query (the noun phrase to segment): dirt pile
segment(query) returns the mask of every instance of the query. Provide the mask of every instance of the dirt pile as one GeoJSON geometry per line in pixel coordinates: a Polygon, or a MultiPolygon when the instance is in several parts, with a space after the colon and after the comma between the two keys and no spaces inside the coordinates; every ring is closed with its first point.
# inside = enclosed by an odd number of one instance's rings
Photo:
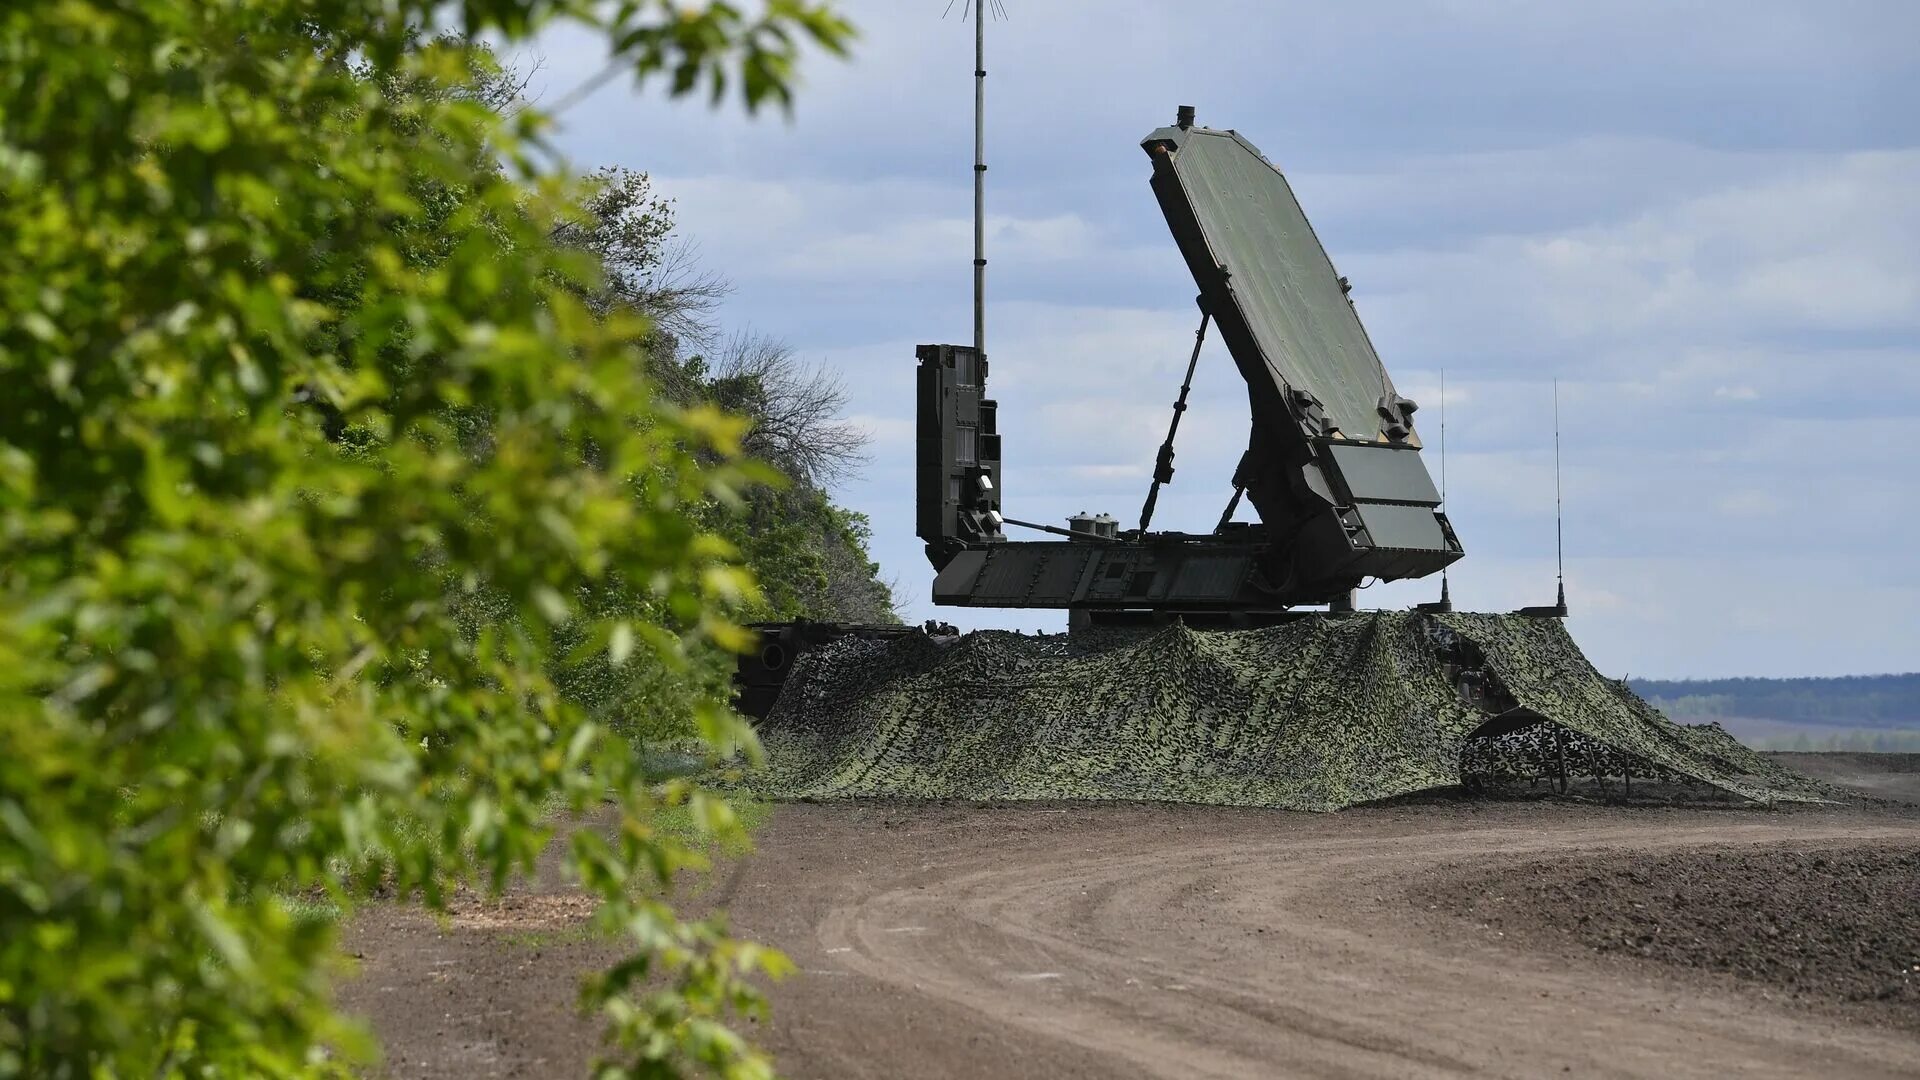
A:
{"type": "Polygon", "coordinates": [[[1412,895],[1483,925],[1515,945],[1543,945],[1569,938],[1592,950],[1725,975],[1812,1002],[1866,1007],[1884,1021],[1920,1031],[1920,921],[1913,917],[1913,900],[1920,895],[1920,849],[1909,847],[1850,847],[1784,851],[1727,849],[1659,854],[1604,854],[1491,868],[1479,864],[1412,895]]]}
{"type": "Polygon", "coordinates": [[[979,799],[1102,799],[1153,800],[1325,810],[1458,783],[1468,740],[1546,721],[1665,770],[1759,801],[1818,799],[1824,789],[1794,776],[1713,728],[1677,727],[1621,685],[1596,673],[1558,622],[1498,615],[1375,612],[1342,617],[1309,617],[1263,629],[1206,633],[1175,625],[1149,634],[1040,637],[981,631],[951,642],[913,636],[884,642],[845,640],[801,660],[761,731],[770,760],[754,786],[765,795],[792,798],[879,796],[979,799]]]}

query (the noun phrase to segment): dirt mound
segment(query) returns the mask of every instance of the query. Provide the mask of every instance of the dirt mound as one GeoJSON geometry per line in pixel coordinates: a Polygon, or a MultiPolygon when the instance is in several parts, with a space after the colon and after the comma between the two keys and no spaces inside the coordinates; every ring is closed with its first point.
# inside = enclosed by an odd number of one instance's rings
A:
{"type": "Polygon", "coordinates": [[[982,631],[945,644],[923,637],[841,642],[801,659],[761,731],[770,762],[754,787],[767,796],[794,798],[897,796],[930,798],[1154,800],[1326,810],[1460,783],[1462,749],[1496,722],[1504,733],[1548,721],[1630,760],[1760,801],[1819,799],[1823,792],[1714,729],[1675,726],[1621,684],[1598,675],[1557,621],[1494,615],[1375,612],[1343,617],[1311,617],[1252,631],[1200,632],[1177,625],[1151,633],[1046,638],[982,631]]]}
{"type": "Polygon", "coordinates": [[[1920,920],[1914,919],[1914,900],[1920,896],[1920,846],[1797,849],[1793,851],[1726,849],[1665,854],[1609,853],[1491,868],[1478,864],[1442,874],[1443,882],[1415,892],[1413,896],[1484,925],[1512,945],[1545,944],[1571,939],[1593,950],[1733,977],[1804,1001],[1861,1009],[1884,1022],[1920,1031],[1920,920]]]}

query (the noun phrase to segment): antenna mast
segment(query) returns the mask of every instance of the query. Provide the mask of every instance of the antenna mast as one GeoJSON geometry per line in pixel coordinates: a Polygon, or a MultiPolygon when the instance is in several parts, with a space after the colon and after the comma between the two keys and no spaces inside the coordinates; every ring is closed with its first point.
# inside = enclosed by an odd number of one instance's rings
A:
{"type": "Polygon", "coordinates": [[[1561,603],[1564,604],[1563,516],[1561,482],[1560,420],[1558,405],[1558,378],[1553,381],[1553,402],[1555,467],[1556,519],[1556,567],[1561,603]]]}
{"type": "Polygon", "coordinates": [[[1558,378],[1553,380],[1554,471],[1555,491],[1556,569],[1557,592],[1555,605],[1522,607],[1517,614],[1532,617],[1566,618],[1568,614],[1564,582],[1563,509],[1561,475],[1561,439],[1558,400],[1558,378]]]}
{"type": "Polygon", "coordinates": [[[975,62],[974,199],[973,318],[973,347],[977,358],[984,357],[984,286],[986,262],[984,254],[984,176],[986,169],[984,158],[984,85],[986,74],[984,63],[984,28],[986,0],[972,0],[975,28],[975,62]]]}
{"type": "MultiPolygon", "coordinates": [[[[1446,507],[1447,489],[1446,422],[1447,396],[1446,389],[1445,371],[1442,367],[1440,374],[1440,461],[1441,481],[1440,490],[1442,507],[1446,507]]],[[[1448,572],[1448,567],[1442,566],[1442,590],[1441,603],[1450,609],[1451,605],[1448,572]]]]}
{"type": "MultiPolygon", "coordinates": [[[[1447,402],[1445,372],[1443,367],[1440,373],[1440,437],[1439,442],[1441,479],[1440,492],[1442,505],[1446,503],[1447,489],[1446,445],[1446,408],[1447,402]]],[[[1442,571],[1444,576],[1447,569],[1443,566],[1442,571]]]]}
{"type": "MultiPolygon", "coordinates": [[[[1440,376],[1440,488],[1441,504],[1444,509],[1447,489],[1446,458],[1446,405],[1445,372],[1443,367],[1440,376]]],[[[1454,610],[1450,595],[1450,586],[1447,567],[1443,565],[1441,569],[1442,587],[1440,598],[1436,601],[1417,604],[1415,610],[1424,613],[1448,613],[1454,610]]]]}

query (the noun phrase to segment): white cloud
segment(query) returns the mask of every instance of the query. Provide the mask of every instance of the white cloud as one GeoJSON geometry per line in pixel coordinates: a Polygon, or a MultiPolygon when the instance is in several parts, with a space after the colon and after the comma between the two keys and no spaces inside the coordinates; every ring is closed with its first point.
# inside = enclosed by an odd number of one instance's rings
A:
{"type": "Polygon", "coordinates": [[[1724,494],[1715,499],[1713,504],[1716,510],[1725,515],[1746,518],[1778,516],[1789,509],[1789,503],[1773,493],[1759,490],[1743,490],[1724,494]]]}
{"type": "Polygon", "coordinates": [[[1593,360],[1628,360],[1625,369],[1665,364],[1641,351],[1655,339],[1683,349],[1791,333],[1866,332],[1913,334],[1920,326],[1920,229],[1920,150],[1835,155],[1788,172],[1644,210],[1625,220],[1541,233],[1487,235],[1450,248],[1401,250],[1364,256],[1357,270],[1363,314],[1380,314],[1388,341],[1440,331],[1449,341],[1448,352],[1476,354],[1512,366],[1543,354],[1563,363],[1577,358],[1584,373],[1593,373],[1593,360]]]}
{"type": "MultiPolygon", "coordinates": [[[[844,232],[804,243],[782,254],[772,265],[787,276],[873,279],[875,275],[917,275],[951,266],[951,253],[971,244],[972,225],[969,218],[908,218],[884,223],[883,227],[844,232]]],[[[1066,213],[1031,220],[991,214],[985,222],[987,241],[996,258],[1045,263],[1070,261],[1086,257],[1095,246],[1091,228],[1077,215],[1066,213]]]]}
{"type": "MultiPolygon", "coordinates": [[[[1911,582],[1888,584],[1871,564],[1834,565],[1816,576],[1789,553],[1738,556],[1633,558],[1569,557],[1567,587],[1571,616],[1567,626],[1603,674],[1655,678],[1713,677],[1739,675],[1784,676],[1912,670],[1912,644],[1920,631],[1920,591],[1911,582]]],[[[1455,605],[1474,610],[1506,610],[1553,601],[1555,569],[1550,550],[1532,557],[1470,557],[1457,564],[1451,574],[1455,605]]],[[[1435,582],[1412,582],[1376,587],[1361,593],[1365,606],[1403,607],[1438,594],[1435,582]]]]}
{"type": "MultiPolygon", "coordinates": [[[[989,350],[1006,443],[1009,510],[1042,521],[1085,509],[1133,517],[1192,341],[1192,285],[1147,191],[1137,140],[1182,101],[1199,104],[1202,121],[1239,127],[1287,170],[1400,388],[1418,400],[1432,468],[1441,370],[1447,373],[1450,513],[1470,553],[1452,575],[1461,604],[1494,610],[1551,599],[1554,537],[1551,378],[1560,377],[1571,626],[1605,671],[1655,675],[1792,674],[1911,668],[1920,572],[1890,541],[1920,528],[1903,459],[1849,449],[1900,438],[1920,421],[1920,199],[1920,74],[1910,60],[1920,6],[1894,0],[1825,7],[1756,0],[1731,19],[1714,7],[1647,0],[1569,6],[1502,0],[1404,0],[1363,5],[1231,0],[1179,10],[1143,0],[1130,6],[1025,5],[989,29],[989,350]]],[[[874,519],[877,555],[913,599],[931,579],[912,527],[912,346],[966,337],[970,245],[968,35],[931,6],[854,2],[865,36],[855,64],[810,63],[796,121],[756,121],[609,91],[569,114],[565,143],[581,161],[652,168],[708,265],[740,284],[726,315],[782,336],[846,374],[855,422],[873,434],[873,463],[842,495],[874,519]]],[[[1245,389],[1217,341],[1203,355],[1159,524],[1205,528],[1216,518],[1247,434],[1245,389]]],[[[920,601],[908,614],[970,624],[1060,628],[1057,613],[937,610],[920,601]]],[[[559,89],[598,62],[579,50],[549,52],[559,89]]],[[[1372,603],[1431,599],[1429,580],[1368,590],[1372,603]]]]}
{"type": "Polygon", "coordinates": [[[1143,473],[1138,462],[1119,465],[1078,465],[1070,467],[1068,471],[1074,479],[1101,482],[1112,481],[1137,482],[1143,473]]]}
{"type": "Polygon", "coordinates": [[[890,450],[910,447],[915,435],[915,425],[911,418],[898,415],[879,416],[868,414],[856,414],[848,417],[848,422],[866,434],[871,450],[890,450]]]}

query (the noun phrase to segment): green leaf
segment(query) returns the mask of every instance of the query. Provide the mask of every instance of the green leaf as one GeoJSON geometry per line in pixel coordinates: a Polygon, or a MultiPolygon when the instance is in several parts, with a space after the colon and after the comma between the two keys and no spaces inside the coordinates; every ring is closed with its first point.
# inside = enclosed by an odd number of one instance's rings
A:
{"type": "Polygon", "coordinates": [[[534,588],[531,595],[533,602],[542,615],[551,623],[560,624],[567,622],[571,618],[572,610],[568,602],[555,590],[549,586],[542,584],[534,588]]]}
{"type": "Polygon", "coordinates": [[[52,3],[0,16],[0,237],[0,349],[9,419],[0,446],[0,892],[13,919],[0,942],[0,1075],[89,1076],[343,1075],[365,1063],[366,1041],[333,1011],[327,988],[336,953],[331,921],[289,918],[304,903],[426,903],[535,864],[555,808],[613,798],[635,823],[613,843],[572,842],[568,856],[583,885],[638,929],[633,955],[595,980],[616,1067],[642,1075],[757,1074],[765,1061],[724,1026],[759,1001],[727,938],[632,890],[700,860],[654,827],[649,737],[737,744],[741,733],[701,718],[726,700],[729,660],[710,641],[757,599],[756,566],[784,582],[821,562],[754,547],[744,517],[718,517],[723,498],[745,511],[778,479],[735,460],[751,427],[704,390],[652,382],[674,364],[632,293],[672,234],[671,213],[636,180],[590,185],[558,168],[545,109],[512,99],[512,80],[479,39],[513,49],[557,19],[585,26],[648,86],[738,89],[746,102],[784,100],[802,49],[838,53],[848,33],[820,5],[776,0],[748,16],[737,5],[469,0],[444,10],[412,0],[174,2],[52,3]]]}

